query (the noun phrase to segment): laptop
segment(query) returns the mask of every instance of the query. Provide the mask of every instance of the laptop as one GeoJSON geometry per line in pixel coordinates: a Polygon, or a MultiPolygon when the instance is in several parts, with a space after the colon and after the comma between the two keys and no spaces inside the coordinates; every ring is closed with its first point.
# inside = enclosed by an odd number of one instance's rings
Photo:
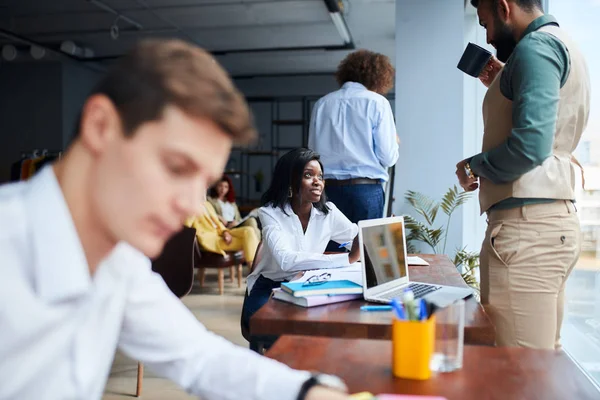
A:
{"type": "Polygon", "coordinates": [[[388,304],[393,298],[402,297],[404,290],[409,287],[414,293],[415,298],[423,298],[439,307],[444,307],[456,301],[473,295],[472,289],[441,285],[436,285],[410,281],[409,276],[407,257],[404,218],[400,216],[359,221],[359,240],[363,279],[362,281],[365,300],[373,302],[388,304]]]}

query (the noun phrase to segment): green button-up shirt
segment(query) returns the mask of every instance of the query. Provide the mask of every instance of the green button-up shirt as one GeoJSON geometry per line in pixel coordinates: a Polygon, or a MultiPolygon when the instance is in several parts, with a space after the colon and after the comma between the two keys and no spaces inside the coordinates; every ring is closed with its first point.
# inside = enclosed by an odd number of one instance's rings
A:
{"type": "MultiPolygon", "coordinates": [[[[536,32],[539,28],[550,24],[559,25],[552,15],[544,15],[533,21],[527,28],[506,64],[500,77],[500,90],[503,95],[512,102],[512,132],[505,142],[490,150],[474,156],[470,161],[471,168],[475,174],[497,184],[512,182],[539,165],[552,155],[552,151],[560,94],[560,90],[567,80],[570,64],[568,51],[565,45],[553,35],[543,32],[536,32]]],[[[518,207],[527,204],[549,202],[553,199],[532,199],[510,198],[493,205],[494,209],[518,207]]]]}

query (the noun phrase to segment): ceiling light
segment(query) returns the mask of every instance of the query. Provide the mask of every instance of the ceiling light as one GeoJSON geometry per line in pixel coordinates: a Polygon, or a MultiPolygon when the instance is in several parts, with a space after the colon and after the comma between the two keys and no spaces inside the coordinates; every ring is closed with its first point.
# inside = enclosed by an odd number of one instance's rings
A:
{"type": "Polygon", "coordinates": [[[350,33],[344,20],[342,16],[339,12],[330,12],[329,14],[338,32],[346,44],[349,44],[351,41],[350,33]]]}
{"type": "Polygon", "coordinates": [[[32,45],[30,48],[30,54],[35,60],[39,60],[43,58],[46,54],[46,50],[44,48],[37,46],[32,45]]]}
{"type": "Polygon", "coordinates": [[[2,46],[2,57],[7,61],[14,61],[17,57],[18,53],[17,49],[14,45],[10,44],[2,46]]]}
{"type": "Polygon", "coordinates": [[[339,34],[343,40],[346,46],[347,45],[353,46],[352,38],[345,20],[342,13],[343,9],[343,1],[339,0],[324,0],[325,5],[334,24],[339,34]]]}

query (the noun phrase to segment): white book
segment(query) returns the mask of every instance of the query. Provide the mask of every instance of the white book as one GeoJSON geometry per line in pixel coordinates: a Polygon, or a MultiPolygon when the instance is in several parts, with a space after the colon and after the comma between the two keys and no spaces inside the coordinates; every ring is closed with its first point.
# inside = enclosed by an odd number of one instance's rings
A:
{"type": "Polygon", "coordinates": [[[316,306],[329,304],[348,301],[362,298],[362,294],[333,295],[321,295],[305,297],[296,297],[278,288],[274,288],[273,291],[273,298],[281,301],[290,303],[307,308],[316,306]]]}

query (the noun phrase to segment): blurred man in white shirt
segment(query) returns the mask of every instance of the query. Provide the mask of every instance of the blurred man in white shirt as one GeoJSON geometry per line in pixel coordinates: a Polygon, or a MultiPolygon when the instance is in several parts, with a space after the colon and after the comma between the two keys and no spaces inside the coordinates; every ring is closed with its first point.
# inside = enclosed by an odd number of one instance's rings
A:
{"type": "Polygon", "coordinates": [[[205,51],[177,40],[141,42],[103,78],[83,106],[75,139],[60,162],[47,166],[29,181],[0,187],[0,357],[0,399],[101,399],[116,347],[161,375],[174,380],[189,392],[207,399],[345,399],[343,384],[295,370],[234,345],[207,331],[169,290],[159,275],[152,273],[149,258],[160,254],[166,241],[180,228],[187,216],[199,214],[207,187],[221,176],[233,142],[243,144],[253,140],[256,134],[247,104],[218,63],[205,51]]]}
{"type": "Polygon", "coordinates": [[[338,66],[336,78],[341,88],[320,99],[313,108],[310,125],[308,147],[319,153],[324,166],[327,196],[346,216],[349,220],[355,223],[361,220],[383,217],[384,197],[382,183],[389,179],[387,170],[398,161],[398,139],[392,110],[389,101],[383,96],[393,87],[394,69],[388,57],[384,55],[365,50],[359,50],[348,55],[338,66]]]}

